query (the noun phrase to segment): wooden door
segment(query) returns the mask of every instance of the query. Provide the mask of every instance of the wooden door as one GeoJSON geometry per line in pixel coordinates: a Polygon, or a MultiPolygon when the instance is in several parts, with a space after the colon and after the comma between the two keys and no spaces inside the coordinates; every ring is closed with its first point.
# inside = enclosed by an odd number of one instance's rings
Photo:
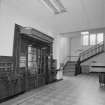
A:
{"type": "Polygon", "coordinates": [[[45,47],[37,47],[32,45],[28,45],[28,72],[29,76],[28,77],[30,80],[29,79],[30,83],[30,87],[31,85],[33,89],[34,88],[42,86],[46,84],[46,80],[47,72],[46,73],[47,67],[47,56],[46,52],[47,54],[46,49],[45,47]]]}
{"type": "Polygon", "coordinates": [[[38,59],[37,57],[38,70],[37,74],[38,86],[39,87],[46,84],[46,74],[47,76],[46,72],[47,68],[46,67],[47,63],[47,59],[45,58],[47,58],[46,53],[46,47],[41,48],[39,49],[38,47],[37,51],[37,55],[38,59]]]}
{"type": "Polygon", "coordinates": [[[19,66],[21,71],[22,69],[21,73],[23,71],[25,76],[24,76],[23,80],[25,81],[22,81],[25,87],[21,89],[29,90],[45,85],[47,82],[48,84],[48,55],[47,51],[48,53],[47,49],[48,51],[47,47],[42,46],[44,47],[36,46],[31,44],[25,40],[22,40],[20,55],[20,62],[19,66]]]}
{"type": "Polygon", "coordinates": [[[47,73],[46,75],[47,65],[47,61],[46,50],[45,46],[44,48],[32,46],[31,45],[29,49],[31,50],[29,51],[28,52],[28,70],[31,74],[30,77],[31,75],[30,79],[31,78],[35,77],[33,81],[35,81],[35,87],[39,87],[45,85],[46,81],[46,77],[47,73]]]}

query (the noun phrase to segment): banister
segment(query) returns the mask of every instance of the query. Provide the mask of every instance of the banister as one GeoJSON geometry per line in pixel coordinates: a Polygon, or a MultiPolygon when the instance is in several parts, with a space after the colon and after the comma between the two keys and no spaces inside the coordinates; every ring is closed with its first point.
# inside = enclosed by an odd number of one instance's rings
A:
{"type": "Polygon", "coordinates": [[[72,58],[77,58],[77,60],[79,56],[67,56],[63,61],[64,66],[68,61],[72,61],[72,58]]]}
{"type": "Polygon", "coordinates": [[[104,41],[100,43],[95,45],[90,48],[86,50],[79,54],[81,55],[81,54],[93,49],[96,47],[96,48],[104,45],[104,41]]]}
{"type": "Polygon", "coordinates": [[[77,75],[81,73],[81,65],[80,64],[84,61],[90,58],[91,57],[96,55],[104,51],[104,41],[100,43],[94,46],[93,46],[87,50],[86,50],[79,54],[78,60],[76,64],[75,75],[77,75]],[[101,49],[100,50],[100,48],[101,48],[101,49]],[[95,52],[94,53],[94,51],[95,51],[95,52]],[[82,58],[82,59],[81,60],[81,58],[82,58]]]}
{"type": "Polygon", "coordinates": [[[86,50],[79,54],[80,60],[84,60],[89,58],[90,57],[95,55],[104,51],[104,42],[102,42],[98,44],[93,46],[87,50],[86,50]]]}

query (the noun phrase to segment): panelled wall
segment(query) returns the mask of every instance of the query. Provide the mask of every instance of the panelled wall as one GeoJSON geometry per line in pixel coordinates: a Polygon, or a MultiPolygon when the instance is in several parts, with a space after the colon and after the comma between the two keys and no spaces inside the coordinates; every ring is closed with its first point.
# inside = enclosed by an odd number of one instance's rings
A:
{"type": "Polygon", "coordinates": [[[16,24],[15,27],[14,41],[13,52],[13,56],[9,57],[10,56],[0,56],[0,96],[0,102],[7,98],[21,93],[29,90],[34,89],[49,83],[56,81],[56,61],[57,60],[53,59],[52,43],[53,45],[53,38],[39,31],[32,28],[27,28],[16,24]]]}

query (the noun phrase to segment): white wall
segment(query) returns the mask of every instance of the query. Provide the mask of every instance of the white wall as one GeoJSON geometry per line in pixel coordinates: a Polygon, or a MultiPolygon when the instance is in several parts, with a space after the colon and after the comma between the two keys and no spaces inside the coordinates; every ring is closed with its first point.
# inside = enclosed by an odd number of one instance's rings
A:
{"type": "Polygon", "coordinates": [[[66,57],[70,55],[70,45],[69,38],[63,37],[61,37],[60,40],[60,51],[59,49],[60,53],[60,58],[61,64],[66,58],[66,57]]]}
{"type": "Polygon", "coordinates": [[[70,56],[70,39],[66,37],[62,37],[59,35],[57,36],[56,37],[54,41],[54,49],[53,54],[54,52],[54,58],[57,59],[57,68],[59,68],[61,62],[62,64],[67,57],[68,56],[70,56]]]}
{"type": "MultiPolygon", "coordinates": [[[[82,46],[81,39],[81,37],[80,32],[74,32],[73,34],[72,32],[72,37],[70,39],[71,45],[70,43],[71,51],[71,56],[78,56],[78,54],[87,49],[92,46],[88,46],[86,47],[82,46]]],[[[99,29],[95,29],[87,30],[85,30],[90,32],[88,33],[99,33],[103,32],[104,34],[104,40],[105,38],[105,28],[101,28],[99,29]]]]}
{"type": "Polygon", "coordinates": [[[71,43],[71,47],[70,45],[71,49],[71,56],[78,56],[78,54],[79,52],[80,54],[79,49],[81,49],[81,39],[80,35],[75,36],[77,37],[72,37],[70,41],[71,43]]]}
{"type": "Polygon", "coordinates": [[[96,56],[80,64],[83,65],[89,65],[93,62],[96,61],[94,62],[100,63],[104,63],[105,65],[105,53],[103,53],[101,54],[96,56]]]}
{"type": "MultiPolygon", "coordinates": [[[[58,59],[57,60],[57,65],[59,68],[59,64],[63,62],[64,62],[64,61],[67,57],[68,56],[78,56],[80,52],[81,52],[89,48],[91,46],[85,47],[83,47],[81,43],[81,37],[80,32],[75,32],[73,33],[71,34],[73,35],[69,35],[73,37],[66,36],[62,37],[64,36],[57,35],[55,38],[54,45],[54,52],[53,50],[54,54],[54,58],[58,59]]],[[[105,28],[101,28],[99,29],[95,29],[87,30],[91,33],[93,33],[104,32],[105,34],[105,28]]]]}

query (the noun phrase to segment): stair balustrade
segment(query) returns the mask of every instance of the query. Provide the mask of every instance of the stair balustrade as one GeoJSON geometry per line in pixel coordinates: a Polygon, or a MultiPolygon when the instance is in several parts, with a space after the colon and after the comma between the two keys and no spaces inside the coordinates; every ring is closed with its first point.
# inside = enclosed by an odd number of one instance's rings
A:
{"type": "Polygon", "coordinates": [[[104,52],[104,41],[98,44],[93,46],[87,50],[86,50],[81,53],[80,53],[76,66],[75,75],[77,75],[81,73],[81,68],[80,64],[85,61],[99,54],[104,52]]]}
{"type": "Polygon", "coordinates": [[[70,68],[67,66],[72,66],[68,64],[71,64],[69,63],[76,64],[77,63],[79,56],[67,56],[65,60],[64,58],[63,69],[64,70],[70,68]]]}
{"type": "Polygon", "coordinates": [[[80,56],[68,56],[64,59],[63,64],[64,68],[68,62],[77,62],[77,61],[79,57],[80,56]]]}
{"type": "Polygon", "coordinates": [[[80,60],[81,62],[85,61],[90,58],[103,52],[104,52],[104,42],[102,42],[98,44],[93,46],[87,50],[86,50],[81,53],[80,52],[79,58],[80,56],[80,60]]]}
{"type": "Polygon", "coordinates": [[[68,56],[65,61],[66,61],[65,66],[64,64],[63,71],[64,69],[63,74],[66,76],[74,76],[75,75],[75,71],[78,58],[78,56],[68,56]]]}
{"type": "Polygon", "coordinates": [[[75,62],[77,61],[79,56],[67,56],[64,60],[63,62],[64,64],[68,62],[68,61],[75,62]]]}

